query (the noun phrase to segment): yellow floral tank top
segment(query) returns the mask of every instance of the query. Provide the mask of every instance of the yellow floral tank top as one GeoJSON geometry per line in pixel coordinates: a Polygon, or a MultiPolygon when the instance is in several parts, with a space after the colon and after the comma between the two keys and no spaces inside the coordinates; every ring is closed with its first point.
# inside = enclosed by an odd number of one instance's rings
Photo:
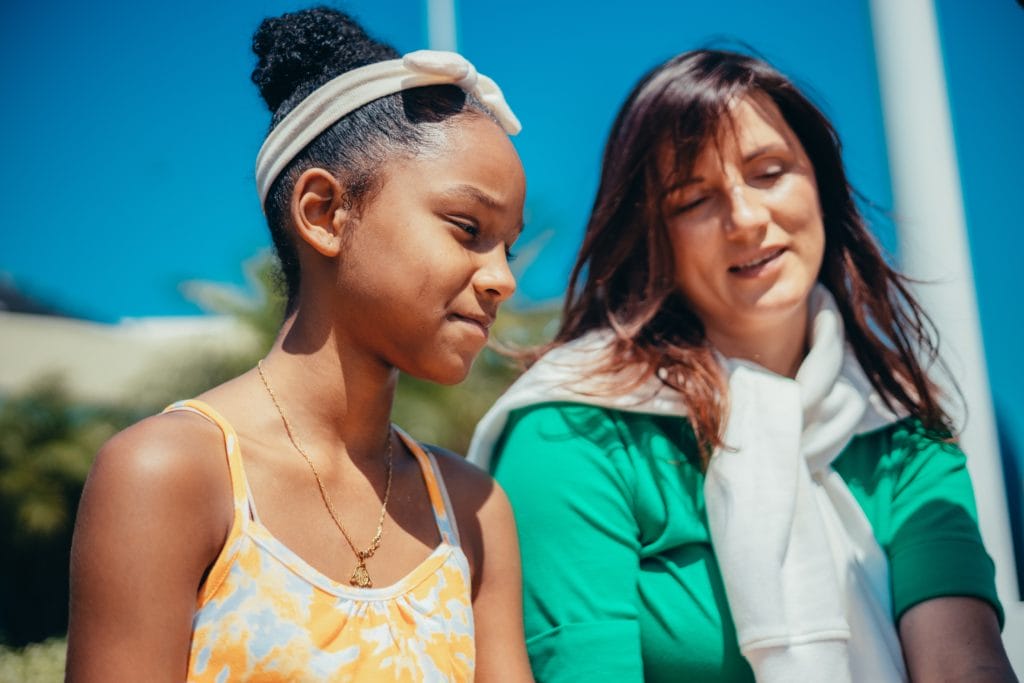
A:
{"type": "Polygon", "coordinates": [[[338,583],[318,572],[272,535],[259,521],[245,475],[238,439],[232,427],[209,406],[194,400],[175,403],[167,409],[195,411],[216,423],[223,430],[234,500],[234,519],[228,538],[199,592],[193,620],[188,682],[282,681],[472,681],[475,653],[469,564],[460,546],[451,506],[435,459],[399,429],[399,435],[419,462],[442,540],[433,553],[400,581],[388,587],[362,589],[338,583]]]}

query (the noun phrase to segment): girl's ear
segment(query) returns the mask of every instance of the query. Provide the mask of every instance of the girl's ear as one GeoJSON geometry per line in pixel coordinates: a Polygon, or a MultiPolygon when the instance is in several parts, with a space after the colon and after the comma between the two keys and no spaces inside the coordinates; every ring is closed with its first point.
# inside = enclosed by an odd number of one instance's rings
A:
{"type": "Polygon", "coordinates": [[[335,257],[339,255],[342,245],[342,233],[348,221],[351,206],[344,186],[328,171],[322,168],[314,167],[303,172],[296,182],[291,199],[291,215],[297,234],[316,251],[327,257],[335,257]]]}

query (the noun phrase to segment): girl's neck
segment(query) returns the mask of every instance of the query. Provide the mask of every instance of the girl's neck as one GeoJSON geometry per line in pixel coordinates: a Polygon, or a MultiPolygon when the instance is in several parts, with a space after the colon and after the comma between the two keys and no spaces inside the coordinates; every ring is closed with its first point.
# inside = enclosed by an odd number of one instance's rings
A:
{"type": "Polygon", "coordinates": [[[389,429],[391,410],[398,377],[397,370],[376,359],[359,353],[332,334],[313,334],[293,315],[284,324],[278,338],[262,363],[265,375],[289,420],[304,433],[303,440],[334,452],[345,452],[354,460],[378,456],[389,429]]]}

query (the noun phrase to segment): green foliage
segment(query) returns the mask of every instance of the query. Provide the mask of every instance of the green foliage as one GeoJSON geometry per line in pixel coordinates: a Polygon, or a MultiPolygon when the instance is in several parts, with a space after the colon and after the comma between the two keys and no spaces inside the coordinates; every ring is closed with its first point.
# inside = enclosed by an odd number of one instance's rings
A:
{"type": "Polygon", "coordinates": [[[0,499],[14,517],[9,520],[19,538],[48,537],[62,533],[70,527],[69,505],[76,489],[84,480],[96,451],[103,442],[128,423],[135,416],[124,410],[74,405],[57,377],[46,377],[23,393],[0,401],[0,499]]]}
{"type": "Polygon", "coordinates": [[[0,641],[20,646],[66,630],[68,587],[67,572],[74,515],[87,472],[100,445],[117,431],[139,417],[127,409],[82,406],[73,402],[58,379],[49,376],[23,392],[0,400],[0,552],[8,561],[0,563],[0,641]]]}
{"type": "Polygon", "coordinates": [[[12,649],[0,645],[0,683],[59,683],[64,680],[67,644],[66,639],[53,638],[41,643],[31,644],[22,649],[12,649]]]}

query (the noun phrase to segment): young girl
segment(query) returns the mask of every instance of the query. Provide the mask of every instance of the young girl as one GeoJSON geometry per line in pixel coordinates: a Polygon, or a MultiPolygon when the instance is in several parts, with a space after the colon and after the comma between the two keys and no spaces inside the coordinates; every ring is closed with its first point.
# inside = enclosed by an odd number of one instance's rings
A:
{"type": "Polygon", "coordinates": [[[544,681],[813,681],[875,683],[912,680],[1014,681],[1002,646],[992,564],[981,543],[963,454],[949,434],[949,421],[917,352],[935,351],[926,320],[899,275],[885,263],[855,205],[833,127],[792,83],[763,61],[728,52],[699,51],[680,55],[653,70],[639,82],[618,115],[606,148],[601,181],[555,343],[483,418],[470,457],[490,463],[512,502],[521,531],[528,648],[536,677],[544,681]]]}
{"type": "Polygon", "coordinates": [[[518,547],[508,501],[491,479],[451,454],[426,449],[388,422],[399,371],[444,384],[462,381],[485,342],[499,305],[515,291],[507,255],[521,229],[525,186],[521,164],[507,136],[520,128],[496,85],[457,54],[423,51],[400,57],[391,47],[369,38],[350,16],[320,7],[264,21],[252,40],[259,62],[252,76],[274,117],[257,162],[257,186],[287,285],[287,317],[271,352],[248,373],[127,429],[104,446],[89,477],[80,508],[73,547],[68,677],[74,681],[404,680],[408,681],[529,680],[522,636],[518,547]]]}

